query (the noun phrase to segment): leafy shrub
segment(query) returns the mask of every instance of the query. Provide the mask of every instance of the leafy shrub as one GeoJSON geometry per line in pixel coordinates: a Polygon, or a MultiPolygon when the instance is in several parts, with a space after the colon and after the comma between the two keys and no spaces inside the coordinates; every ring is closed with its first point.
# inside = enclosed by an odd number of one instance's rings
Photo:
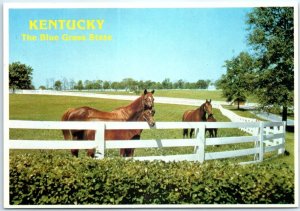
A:
{"type": "Polygon", "coordinates": [[[81,204],[196,204],[287,204],[294,203],[294,173],[286,164],[262,164],[241,166],[223,162],[206,162],[202,164],[194,162],[174,162],[166,163],[161,161],[147,162],[128,160],[119,158],[98,160],[87,158],[76,158],[65,155],[58,157],[53,152],[45,151],[45,153],[36,153],[18,154],[10,157],[10,204],[34,205],[81,204]]]}

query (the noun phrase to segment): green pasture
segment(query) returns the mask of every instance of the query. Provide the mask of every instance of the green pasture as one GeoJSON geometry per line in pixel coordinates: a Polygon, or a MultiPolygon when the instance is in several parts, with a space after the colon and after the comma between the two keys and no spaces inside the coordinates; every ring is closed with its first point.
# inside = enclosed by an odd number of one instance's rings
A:
{"type": "MultiPolygon", "coordinates": [[[[10,111],[9,116],[10,120],[34,120],[55,121],[59,121],[62,115],[68,108],[72,108],[84,106],[90,106],[105,111],[109,111],[121,106],[128,105],[131,101],[119,101],[115,100],[75,97],[36,95],[23,95],[11,94],[9,97],[9,102],[10,111]]],[[[21,139],[44,140],[52,139],[53,140],[63,140],[62,132],[59,130],[36,130],[10,129],[10,139],[21,139]]],[[[156,121],[180,121],[185,110],[197,108],[193,106],[190,106],[160,104],[156,103],[155,106],[156,111],[155,118],[156,121]]],[[[186,154],[193,153],[193,147],[184,147],[178,148],[146,149],[135,149],[135,156],[167,155],[176,154],[186,154]]],[[[161,139],[163,138],[182,139],[182,130],[160,130],[152,129],[142,131],[141,139],[161,139]]],[[[287,133],[287,142],[286,149],[290,152],[290,156],[281,156],[275,160],[278,160],[288,163],[293,167],[294,157],[294,133],[287,133]]],[[[239,149],[250,148],[254,147],[252,143],[245,143],[247,144],[227,145],[216,147],[207,147],[205,151],[221,151],[239,149]]],[[[247,134],[237,129],[218,129],[218,136],[224,137],[235,136],[242,136],[247,134]]],[[[21,153],[46,153],[46,150],[11,150],[11,155],[21,153]]],[[[229,121],[226,117],[221,114],[219,110],[213,108],[213,112],[217,120],[221,122],[229,121]]],[[[106,157],[114,157],[119,156],[118,150],[106,150],[106,157]]],[[[228,159],[236,162],[253,160],[253,156],[246,157],[228,159]]],[[[70,154],[69,150],[56,150],[57,154],[70,154]]],[[[80,156],[85,156],[84,150],[81,150],[80,156]]],[[[274,162],[272,158],[269,162],[274,162]]]]}
{"type": "MultiPolygon", "coordinates": [[[[223,96],[221,90],[204,90],[190,89],[192,90],[184,89],[169,89],[171,90],[165,89],[157,89],[159,90],[155,90],[155,96],[164,97],[182,98],[197,99],[202,99],[200,100],[207,99],[212,99],[212,101],[226,101],[226,97],[223,96]]],[[[122,95],[139,95],[134,92],[124,91],[117,91],[119,90],[113,91],[101,91],[86,90],[80,92],[85,92],[101,94],[122,95]]],[[[257,102],[256,98],[253,96],[249,96],[248,98],[248,102],[253,102],[251,103],[257,102]]],[[[140,90],[141,94],[143,90],[140,90]]]]}
{"type": "Polygon", "coordinates": [[[232,105],[225,105],[223,106],[226,110],[227,109],[235,113],[240,116],[248,118],[252,118],[257,119],[263,121],[265,120],[258,117],[254,114],[248,111],[249,110],[241,109],[237,109],[237,107],[232,105]]]}
{"type": "MultiPolygon", "coordinates": [[[[176,90],[158,89],[160,90],[155,90],[155,96],[164,97],[184,98],[195,99],[210,99],[218,101],[227,101],[225,100],[227,99],[222,96],[222,91],[218,90],[179,90],[181,89],[176,90]]],[[[122,95],[139,95],[135,93],[127,91],[94,91],[90,90],[92,91],[82,91],[85,92],[89,92],[103,94],[122,95]]],[[[143,89],[139,92],[142,93],[143,89]]]]}

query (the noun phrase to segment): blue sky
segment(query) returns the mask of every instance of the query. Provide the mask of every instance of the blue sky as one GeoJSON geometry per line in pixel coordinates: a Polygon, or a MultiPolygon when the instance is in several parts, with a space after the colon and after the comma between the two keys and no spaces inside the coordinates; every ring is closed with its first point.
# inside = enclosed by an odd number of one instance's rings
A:
{"type": "Polygon", "coordinates": [[[168,77],[172,82],[181,79],[192,82],[202,79],[217,80],[226,70],[222,67],[225,61],[248,49],[246,38],[247,34],[245,20],[250,8],[220,8],[140,9],[128,9],[124,8],[116,9],[100,9],[9,9],[9,63],[19,61],[33,67],[33,84],[37,87],[46,84],[47,79],[61,80],[64,78],[76,80],[103,80],[118,81],[130,77],[137,80],[144,80],[161,81],[168,77]],[[45,31],[39,30],[35,31],[29,30],[29,20],[47,20],[50,19],[70,19],[74,20],[85,19],[104,19],[103,30],[51,30],[45,31]],[[112,34],[112,41],[39,41],[22,41],[21,33],[37,35],[44,33],[61,36],[65,34],[75,35],[102,34],[112,34]]]}

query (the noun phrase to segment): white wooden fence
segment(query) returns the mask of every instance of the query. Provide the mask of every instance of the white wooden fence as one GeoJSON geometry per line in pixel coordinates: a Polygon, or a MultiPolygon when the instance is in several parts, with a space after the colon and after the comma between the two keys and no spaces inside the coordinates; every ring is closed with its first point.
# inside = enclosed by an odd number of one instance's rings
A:
{"type": "MultiPolygon", "coordinates": [[[[219,105],[219,109],[223,115],[227,117],[233,122],[260,122],[256,119],[243,117],[238,115],[235,113],[227,109],[224,109],[222,105],[219,105]]],[[[259,128],[252,128],[247,127],[243,128],[239,128],[243,131],[249,133],[253,135],[258,134],[259,128]]]]}
{"type": "MultiPolygon", "coordinates": [[[[233,112],[227,109],[224,109],[222,105],[219,105],[219,108],[221,112],[224,116],[226,116],[233,122],[246,122],[244,123],[251,122],[260,122],[259,120],[252,118],[248,118],[240,116],[233,112]]],[[[266,135],[276,134],[285,133],[285,128],[286,122],[284,122],[284,126],[283,127],[277,126],[273,125],[275,126],[264,127],[263,131],[263,135],[268,136],[266,135]]],[[[255,135],[259,133],[259,128],[252,128],[247,127],[243,128],[240,128],[241,130],[250,134],[255,135]]],[[[264,141],[267,146],[270,146],[277,145],[281,142],[280,138],[278,139],[273,139],[273,141],[266,140],[264,141]]]]}
{"type": "Polygon", "coordinates": [[[284,153],[285,137],[285,122],[250,122],[246,123],[240,122],[219,122],[215,123],[207,122],[157,122],[154,129],[149,127],[147,123],[143,122],[102,122],[98,121],[92,122],[71,122],[49,121],[29,121],[9,120],[9,129],[54,129],[58,130],[65,129],[87,129],[96,130],[96,135],[95,140],[87,141],[44,140],[9,140],[9,149],[86,149],[95,148],[99,159],[103,158],[105,153],[105,149],[130,148],[150,148],[173,147],[182,147],[193,146],[195,150],[193,154],[140,157],[134,157],[134,159],[143,160],[153,160],[176,161],[186,160],[191,161],[198,161],[202,162],[206,160],[218,159],[252,155],[254,155],[250,162],[261,162],[264,158],[264,153],[274,151],[278,154],[284,153]],[[140,140],[124,140],[104,141],[105,129],[109,130],[120,129],[152,129],[154,134],[157,129],[181,129],[184,128],[196,128],[196,137],[191,139],[162,139],[140,140]],[[256,128],[257,134],[249,136],[227,137],[205,138],[205,130],[211,128],[256,128]],[[243,143],[249,143],[253,143],[253,148],[214,152],[206,152],[206,146],[223,145],[243,143]],[[272,127],[278,127],[277,133],[267,134],[265,131],[272,127]]]}

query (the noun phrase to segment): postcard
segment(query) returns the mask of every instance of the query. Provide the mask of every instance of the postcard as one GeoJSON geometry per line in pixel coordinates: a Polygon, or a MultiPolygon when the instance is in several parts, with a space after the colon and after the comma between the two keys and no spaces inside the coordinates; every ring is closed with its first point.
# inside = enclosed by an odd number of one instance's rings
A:
{"type": "Polygon", "coordinates": [[[298,165],[298,97],[298,5],[290,2],[281,3],[268,1],[256,3],[214,1],[210,2],[145,2],[54,3],[50,1],[42,3],[4,3],[3,18],[4,56],[3,78],[4,102],[4,208],[251,208],[290,208],[299,206],[298,165]]]}

